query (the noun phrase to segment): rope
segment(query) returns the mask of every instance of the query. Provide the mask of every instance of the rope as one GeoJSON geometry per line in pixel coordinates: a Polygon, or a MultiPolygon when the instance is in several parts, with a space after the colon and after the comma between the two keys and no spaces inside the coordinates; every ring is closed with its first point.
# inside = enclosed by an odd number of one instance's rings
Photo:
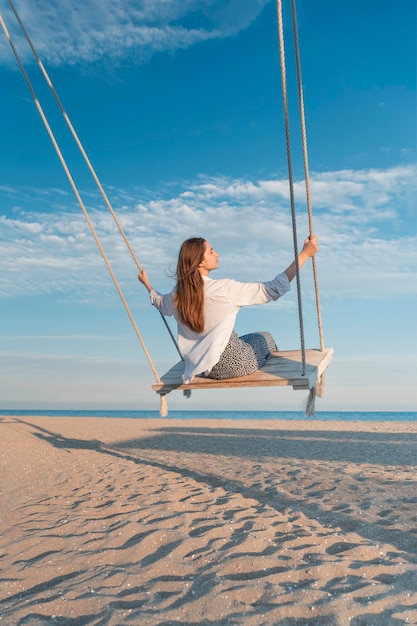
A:
{"type": "MultiPolygon", "coordinates": [[[[12,0],[8,0],[23,33],[29,45],[43,75],[58,105],[70,131],[82,155],[99,190],[114,220],[137,267],[138,271],[141,271],[141,266],[137,259],[106,193],[90,161],[78,136],[68,116],[45,68],[20,18],[18,13],[13,4],[12,0]]],[[[182,358],[177,342],[164,316],[160,313],[161,317],[172,340],[181,358],[182,358]]]]}
{"type": "Polygon", "coordinates": [[[276,1],[278,24],[278,30],[280,57],[282,91],[285,127],[287,157],[291,211],[293,238],[293,243],[295,260],[297,292],[298,310],[301,350],[302,362],[302,375],[305,376],[306,364],[305,345],[301,293],[300,269],[298,259],[297,233],[294,194],[293,175],[291,149],[288,107],[284,42],[282,12],[282,4],[281,0],[276,1]]]}
{"type": "MultiPolygon", "coordinates": [[[[306,196],[308,214],[309,230],[310,237],[314,233],[313,226],[312,210],[310,189],[308,157],[306,131],[303,93],[301,69],[296,10],[296,2],[293,0],[291,4],[296,65],[300,116],[305,176],[306,196]]],[[[312,261],[313,275],[315,291],[317,315],[318,327],[320,342],[320,350],[324,351],[324,340],[318,281],[316,258],[314,255],[312,261]]]]}
{"type": "Polygon", "coordinates": [[[8,41],[37,108],[46,129],[65,172],[76,197],[87,221],[89,227],[95,240],[106,265],[124,305],[131,322],[144,351],[145,355],[154,374],[157,383],[162,383],[150,356],[131,312],[122,292],[119,284],[106,255],[92,223],[87,210],[77,188],[45,115],[23,65],[20,59],[3,19],[0,14],[0,23],[8,41]]]}

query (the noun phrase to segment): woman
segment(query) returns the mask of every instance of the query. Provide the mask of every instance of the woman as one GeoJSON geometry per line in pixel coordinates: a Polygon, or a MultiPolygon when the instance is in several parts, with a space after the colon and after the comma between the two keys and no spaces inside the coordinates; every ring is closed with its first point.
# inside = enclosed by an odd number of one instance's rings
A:
{"type": "MultiPolygon", "coordinates": [[[[237,313],[242,306],[262,304],[278,299],[290,289],[290,283],[296,275],[296,265],[295,261],[283,272],[270,281],[255,283],[242,283],[229,279],[212,280],[209,275],[211,271],[217,269],[219,256],[204,238],[192,238],[185,240],[180,249],[176,273],[177,285],[171,293],[162,295],[154,290],[144,269],[139,272],[138,277],[150,294],[151,303],[164,315],[174,315],[178,326],[178,345],[185,363],[184,382],[189,382],[197,375],[218,379],[237,377],[252,373],[264,365],[272,352],[278,350],[270,333],[252,333],[239,338],[233,329],[237,313]]],[[[315,255],[318,249],[317,235],[305,240],[303,248],[298,257],[299,269],[311,257],[315,255]]]]}

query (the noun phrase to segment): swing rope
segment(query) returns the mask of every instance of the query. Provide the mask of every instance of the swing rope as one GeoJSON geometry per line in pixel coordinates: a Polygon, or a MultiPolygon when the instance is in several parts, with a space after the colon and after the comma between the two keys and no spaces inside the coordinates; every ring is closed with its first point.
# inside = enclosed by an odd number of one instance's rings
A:
{"type": "MultiPolygon", "coordinates": [[[[304,377],[306,365],[304,331],[301,294],[300,267],[299,269],[296,227],[296,220],[294,196],[290,133],[288,107],[286,73],[282,10],[282,0],[276,0],[280,57],[282,89],[287,154],[292,224],[297,285],[297,293],[302,363],[302,373],[304,377]]],[[[310,238],[314,234],[313,224],[310,187],[307,144],[302,81],[295,0],[291,0],[291,7],[296,68],[299,107],[305,177],[306,197],[310,238]]],[[[317,272],[316,260],[314,255],[312,263],[320,346],[320,350],[324,352],[324,340],[317,272]]],[[[305,414],[310,417],[315,414],[315,399],[317,394],[321,398],[324,393],[324,387],[325,373],[323,373],[310,390],[306,403],[305,414]]]]}
{"type": "Polygon", "coordinates": [[[282,4],[281,0],[277,0],[276,4],[277,12],[278,31],[280,58],[281,76],[283,106],[286,142],[288,173],[291,211],[293,239],[293,244],[295,260],[298,310],[302,364],[302,375],[305,376],[306,366],[305,344],[301,292],[300,269],[299,267],[298,256],[297,231],[294,192],[292,159],[289,120],[287,90],[285,52],[284,41],[282,11],[282,4]]]}
{"type": "MultiPolygon", "coordinates": [[[[313,221],[310,188],[308,155],[304,105],[302,80],[297,23],[296,8],[296,1],[292,0],[291,4],[292,12],[293,31],[295,54],[298,92],[301,128],[304,165],[305,177],[306,197],[308,214],[309,230],[310,237],[314,233],[313,226],[313,221]]],[[[313,274],[316,302],[317,316],[320,345],[320,350],[324,351],[324,339],[322,317],[321,312],[317,268],[316,257],[312,256],[312,262],[313,274]]]]}
{"type": "Polygon", "coordinates": [[[160,378],[148,351],[126,300],[97,234],[88,212],[75,183],[46,117],[28,76],[15,47],[7,28],[1,15],[0,16],[0,23],[21,71],[46,129],[67,177],[81,208],[94,238],[121,299],[143,349],[146,357],[155,377],[157,383],[161,382],[160,378]]]}
{"type": "MultiPolygon", "coordinates": [[[[141,271],[141,266],[128,240],[121,224],[101,183],[97,175],[71,122],[56,91],[50,78],[30,38],[12,1],[8,0],[23,33],[29,45],[41,71],[55,99],[69,129],[78,147],[97,186],[103,198],[134,261],[138,270],[141,271]]],[[[160,313],[161,317],[172,340],[177,350],[180,357],[182,358],[177,342],[163,314],[160,313]]]]}

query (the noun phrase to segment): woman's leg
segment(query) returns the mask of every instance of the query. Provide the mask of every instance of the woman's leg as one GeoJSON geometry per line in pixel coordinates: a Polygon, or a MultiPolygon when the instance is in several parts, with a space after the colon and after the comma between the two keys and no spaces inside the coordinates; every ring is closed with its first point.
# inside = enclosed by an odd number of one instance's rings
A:
{"type": "Polygon", "coordinates": [[[277,350],[276,343],[269,332],[251,333],[240,338],[233,332],[227,345],[218,362],[212,369],[207,377],[219,380],[243,376],[250,374],[256,371],[265,364],[268,359],[271,352],[277,350]]]}
{"type": "Polygon", "coordinates": [[[260,367],[264,365],[266,361],[269,357],[270,353],[278,350],[276,343],[272,335],[268,332],[261,331],[261,332],[250,333],[239,338],[252,347],[254,351],[260,367]]]}

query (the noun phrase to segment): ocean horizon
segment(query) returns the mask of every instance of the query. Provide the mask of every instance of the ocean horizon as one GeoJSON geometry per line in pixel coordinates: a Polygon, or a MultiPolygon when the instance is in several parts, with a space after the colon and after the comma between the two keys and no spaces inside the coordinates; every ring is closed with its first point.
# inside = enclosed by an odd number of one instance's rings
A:
{"type": "MultiPolygon", "coordinates": [[[[242,420],[298,420],[357,421],[417,421],[417,411],[317,411],[314,417],[306,417],[303,411],[254,411],[240,410],[231,411],[171,410],[167,419],[181,419],[186,420],[195,419],[214,420],[219,419],[242,420]]],[[[29,409],[5,409],[0,411],[0,416],[20,416],[27,417],[34,416],[57,417],[72,417],[89,418],[93,417],[108,418],[153,419],[160,417],[158,410],[119,410],[115,409],[109,410],[99,410],[61,409],[57,410],[29,409]]]]}

